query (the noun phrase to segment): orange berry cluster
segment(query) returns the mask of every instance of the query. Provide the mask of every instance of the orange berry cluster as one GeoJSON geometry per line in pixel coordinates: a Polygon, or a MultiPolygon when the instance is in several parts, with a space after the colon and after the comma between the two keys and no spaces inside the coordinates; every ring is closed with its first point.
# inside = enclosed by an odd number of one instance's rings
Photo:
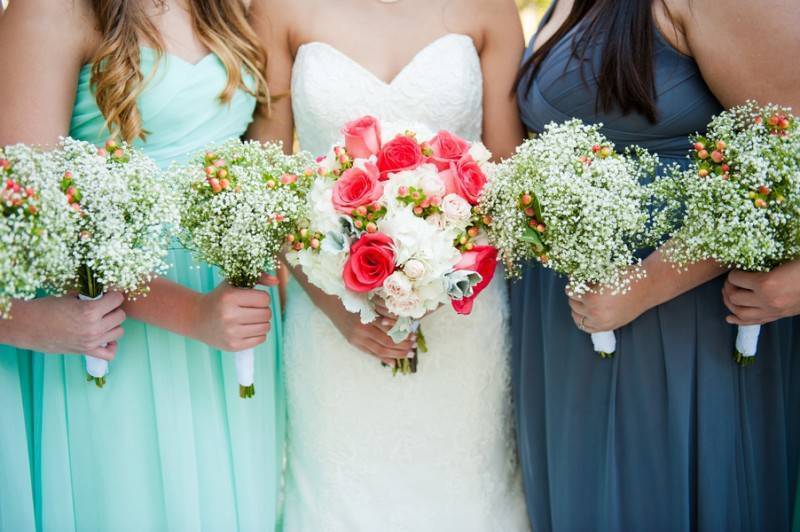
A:
{"type": "Polygon", "coordinates": [[[130,156],[123,146],[113,139],[108,139],[103,148],[98,148],[98,155],[109,158],[112,161],[116,163],[126,163],[130,161],[130,156]]]}
{"type": "Polygon", "coordinates": [[[385,206],[382,206],[375,204],[367,206],[359,206],[351,211],[351,215],[353,222],[353,226],[360,231],[365,231],[369,233],[374,233],[378,231],[377,222],[386,214],[387,210],[385,206]]]}
{"type": "Polygon", "coordinates": [[[296,251],[301,251],[308,248],[315,250],[319,249],[324,236],[318,232],[313,232],[306,228],[302,228],[296,232],[288,235],[286,239],[288,244],[296,251]]]}
{"type": "Polygon", "coordinates": [[[409,205],[413,206],[412,212],[419,217],[426,218],[431,215],[440,212],[441,199],[437,197],[428,198],[421,189],[414,187],[408,187],[402,186],[398,188],[398,200],[405,205],[409,205]]]}
{"type": "MultiPolygon", "coordinates": [[[[5,216],[21,211],[26,215],[36,215],[38,211],[36,203],[38,196],[37,192],[31,187],[24,187],[18,182],[10,177],[6,177],[4,185],[0,191],[0,205],[2,205],[2,213],[5,216]]],[[[8,175],[11,171],[11,163],[6,159],[0,159],[0,171],[4,174],[8,175]]]]}
{"type": "Polygon", "coordinates": [[[82,194],[79,189],[75,186],[74,177],[71,171],[65,171],[62,177],[60,185],[61,190],[65,195],[68,203],[72,208],[75,211],[79,213],[82,212],[80,202],[82,198],[82,194]]]}
{"type": "Polygon", "coordinates": [[[723,179],[729,179],[731,169],[726,159],[725,154],[726,144],[723,140],[711,141],[702,136],[697,136],[693,145],[695,159],[698,164],[698,175],[704,178],[712,174],[722,176],[723,179]]]}
{"type": "Polygon", "coordinates": [[[240,191],[239,187],[235,182],[235,178],[230,172],[227,161],[213,152],[207,152],[204,157],[204,170],[206,177],[206,188],[211,190],[214,194],[229,190],[240,191]]]}

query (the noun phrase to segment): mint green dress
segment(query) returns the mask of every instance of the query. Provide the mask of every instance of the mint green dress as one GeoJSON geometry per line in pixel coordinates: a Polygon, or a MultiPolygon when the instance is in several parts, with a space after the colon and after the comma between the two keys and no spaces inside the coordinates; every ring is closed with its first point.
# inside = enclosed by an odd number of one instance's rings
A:
{"type": "MultiPolygon", "coordinates": [[[[76,531],[271,531],[276,525],[284,423],[283,392],[279,376],[280,316],[278,292],[273,294],[273,323],[268,342],[256,350],[255,398],[240,400],[233,356],[196,341],[129,319],[124,325],[125,331],[103,390],[86,381],[83,357],[35,354],[28,369],[22,356],[5,356],[0,362],[8,376],[15,369],[20,377],[18,391],[1,389],[3,395],[20,395],[13,410],[0,404],[0,444],[4,445],[8,426],[14,427],[11,451],[0,448],[0,530],[39,530],[76,531]],[[31,460],[26,470],[23,455],[6,456],[27,446],[31,460]],[[16,496],[20,511],[4,520],[5,508],[13,505],[16,496]],[[7,485],[6,463],[13,462],[14,485],[7,485]],[[25,491],[25,471],[29,471],[31,490],[25,491]]],[[[142,71],[148,74],[158,61],[157,69],[137,101],[148,141],[136,143],[161,166],[183,160],[206,146],[242,135],[252,118],[256,101],[242,90],[229,103],[221,104],[218,98],[228,79],[219,57],[211,54],[194,65],[169,54],[160,59],[152,49],[142,49],[142,71]]],[[[100,144],[105,141],[104,121],[90,89],[90,67],[85,65],[80,74],[70,131],[72,137],[100,144]]],[[[168,255],[172,268],[167,277],[196,291],[209,292],[222,280],[214,269],[194,261],[189,252],[177,247],[168,255]]]]}

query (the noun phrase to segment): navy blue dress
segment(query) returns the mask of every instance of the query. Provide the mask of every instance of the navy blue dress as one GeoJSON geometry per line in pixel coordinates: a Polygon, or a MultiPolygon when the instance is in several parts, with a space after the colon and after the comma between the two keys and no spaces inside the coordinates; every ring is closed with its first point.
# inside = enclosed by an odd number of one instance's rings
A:
{"type": "MultiPolygon", "coordinates": [[[[530,518],[536,532],[586,530],[709,530],[785,530],[790,527],[798,469],[800,356],[791,357],[791,323],[787,320],[763,327],[756,365],[741,369],[732,359],[736,330],[723,321],[727,313],[721,295],[723,276],[647,312],[619,331],[616,357],[606,361],[594,354],[590,337],[575,327],[564,291],[566,280],[545,269],[532,267],[511,287],[514,352],[514,387],[519,444],[530,518]]],[[[528,95],[524,79],[518,90],[522,119],[530,131],[541,131],[547,123],[577,117],[589,123],[603,122],[603,131],[619,148],[635,143],[659,154],[664,163],[684,162],[690,133],[701,131],[721,106],[704,82],[694,60],[678,52],[659,34],[655,42],[655,69],[659,121],[653,125],[642,115],[596,111],[596,82],[588,65],[582,79],[578,61],[570,59],[575,29],[558,44],[545,59],[528,95]]],[[[585,59],[598,67],[601,45],[594,43],[585,59]]]]}

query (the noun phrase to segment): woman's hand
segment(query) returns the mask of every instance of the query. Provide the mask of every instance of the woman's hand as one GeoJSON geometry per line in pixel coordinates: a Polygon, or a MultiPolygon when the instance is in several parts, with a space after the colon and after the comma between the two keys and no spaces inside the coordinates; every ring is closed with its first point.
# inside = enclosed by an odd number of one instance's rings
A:
{"type": "Polygon", "coordinates": [[[767,273],[751,273],[740,271],[732,271],[728,276],[723,291],[724,302],[733,315],[726,317],[728,323],[736,325],[752,325],[768,323],[786,317],[800,315],[800,259],[781,265],[767,273]]]}
{"type": "MultiPolygon", "coordinates": [[[[223,351],[236,352],[252,348],[264,343],[271,328],[271,298],[268,292],[252,289],[235,288],[224,282],[210,293],[200,295],[192,322],[192,337],[223,351]]],[[[277,284],[277,279],[264,273],[259,284],[266,286],[273,286],[277,284]]]]}
{"type": "Polygon", "coordinates": [[[595,333],[615,330],[630,323],[650,308],[650,295],[646,278],[632,283],[631,288],[624,294],[613,294],[606,289],[602,289],[597,293],[589,293],[578,295],[567,292],[574,322],[579,329],[587,333],[595,333]]]}
{"type": "Polygon", "coordinates": [[[348,312],[336,298],[336,301],[328,301],[324,306],[320,306],[345,339],[354,347],[380,360],[387,365],[395,367],[397,359],[402,359],[415,357],[416,335],[412,334],[401,343],[396,344],[388,334],[396,322],[396,318],[379,316],[376,320],[368,324],[362,324],[359,314],[348,312]]]}
{"type": "Polygon", "coordinates": [[[124,300],[123,296],[116,292],[109,292],[101,299],[94,301],[81,301],[74,295],[59,297],[46,297],[30,301],[18,301],[13,304],[11,320],[0,320],[0,342],[35,351],[56,354],[84,354],[107,360],[113,360],[116,352],[118,340],[122,337],[124,332],[121,326],[126,317],[125,313],[120,307],[124,300]]]}

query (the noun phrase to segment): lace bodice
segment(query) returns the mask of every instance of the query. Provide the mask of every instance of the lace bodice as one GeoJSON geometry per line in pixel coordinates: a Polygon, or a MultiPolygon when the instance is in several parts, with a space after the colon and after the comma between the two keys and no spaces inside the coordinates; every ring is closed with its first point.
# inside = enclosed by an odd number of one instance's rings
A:
{"type": "Polygon", "coordinates": [[[304,44],[298,50],[292,74],[292,98],[294,117],[301,148],[317,155],[325,153],[340,136],[340,129],[344,123],[367,114],[376,116],[383,122],[426,125],[429,130],[447,129],[469,140],[477,140],[481,137],[483,84],[480,61],[472,39],[468,35],[448,34],[438,39],[419,51],[405,67],[388,83],[380,79],[360,64],[329,44],[318,42],[304,44]]]}

